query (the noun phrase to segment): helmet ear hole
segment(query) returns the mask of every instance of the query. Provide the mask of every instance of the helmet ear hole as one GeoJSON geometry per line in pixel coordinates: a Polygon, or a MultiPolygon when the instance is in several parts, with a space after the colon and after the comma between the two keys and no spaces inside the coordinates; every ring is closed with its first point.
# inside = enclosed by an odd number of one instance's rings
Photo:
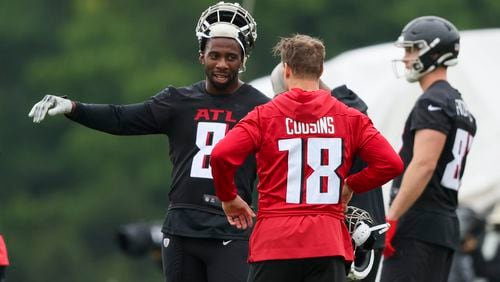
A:
{"type": "Polygon", "coordinates": [[[412,66],[414,70],[419,71],[419,72],[423,70],[423,64],[419,61],[415,62],[414,62],[412,66]]]}

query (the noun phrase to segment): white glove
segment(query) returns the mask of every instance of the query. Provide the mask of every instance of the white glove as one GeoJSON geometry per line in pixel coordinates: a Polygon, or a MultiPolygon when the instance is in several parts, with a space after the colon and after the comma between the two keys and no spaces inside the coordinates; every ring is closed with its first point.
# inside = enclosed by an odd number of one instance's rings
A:
{"type": "Polygon", "coordinates": [[[38,123],[42,121],[45,117],[47,113],[51,116],[62,114],[71,113],[73,106],[71,100],[52,95],[46,95],[43,99],[34,105],[28,115],[28,116],[33,118],[33,122],[38,123]]]}

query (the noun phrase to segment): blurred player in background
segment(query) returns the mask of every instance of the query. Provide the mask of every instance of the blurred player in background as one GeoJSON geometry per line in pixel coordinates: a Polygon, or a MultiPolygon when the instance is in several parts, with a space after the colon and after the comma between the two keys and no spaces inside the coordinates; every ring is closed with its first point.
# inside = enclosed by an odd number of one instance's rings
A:
{"type": "Polygon", "coordinates": [[[404,57],[399,61],[408,82],[418,82],[423,92],[415,104],[406,122],[403,134],[403,143],[400,155],[406,166],[404,174],[394,180],[391,192],[391,203],[387,215],[387,220],[391,225],[386,237],[385,259],[381,276],[382,282],[406,281],[447,281],[454,252],[459,248],[459,225],[456,213],[458,201],[458,193],[467,158],[476,130],[476,122],[458,91],[451,86],[447,79],[447,68],[456,64],[460,45],[460,35],[455,26],[443,18],[432,16],[425,16],[414,19],[407,24],[395,44],[404,49],[404,57]]]}
{"type": "Polygon", "coordinates": [[[237,169],[252,152],[256,152],[259,181],[258,188],[259,196],[257,221],[250,240],[249,260],[251,264],[248,281],[313,281],[317,282],[346,281],[345,263],[354,260],[351,239],[344,220],[344,210],[354,191],[359,192],[367,191],[383,184],[403,171],[402,161],[384,137],[375,129],[367,116],[332,97],[330,92],[319,88],[319,79],[323,70],[325,51],[323,43],[318,39],[305,35],[296,35],[289,38],[282,38],[274,48],[283,63],[285,84],[289,90],[265,105],[259,106],[251,112],[217,144],[212,153],[211,161],[217,194],[222,201],[228,221],[239,229],[244,230],[253,224],[252,218],[255,214],[238,192],[232,180],[237,169]],[[356,154],[360,155],[369,164],[363,171],[348,175],[356,154]]]}
{"type": "MultiPolygon", "coordinates": [[[[169,194],[170,204],[162,229],[164,236],[162,247],[164,272],[168,282],[225,282],[246,281],[248,270],[247,259],[249,230],[238,230],[229,225],[223,212],[220,201],[216,197],[209,160],[212,150],[217,142],[243,117],[256,106],[267,102],[269,98],[251,86],[239,80],[239,73],[244,71],[246,61],[257,37],[255,21],[249,13],[238,4],[219,2],[202,13],[196,28],[196,34],[199,40],[199,60],[205,69],[206,79],[190,86],[177,88],[170,86],[143,103],[127,105],[106,105],[86,104],[51,95],[47,95],[33,107],[29,115],[37,123],[42,121],[46,115],[66,114],[69,119],[94,129],[118,135],[166,134],[170,145],[170,157],[173,164],[171,188],[169,194]]],[[[244,165],[238,170],[233,179],[243,200],[250,204],[256,172],[254,155],[244,159],[244,165]]]]}
{"type": "Polygon", "coordinates": [[[480,252],[481,245],[481,238],[483,238],[485,233],[485,226],[486,220],[471,208],[466,206],[458,206],[457,210],[456,210],[459,221],[460,239],[460,246],[454,255],[448,279],[448,282],[471,282],[477,280],[477,275],[474,266],[474,257],[478,257],[477,253],[480,252]]]}

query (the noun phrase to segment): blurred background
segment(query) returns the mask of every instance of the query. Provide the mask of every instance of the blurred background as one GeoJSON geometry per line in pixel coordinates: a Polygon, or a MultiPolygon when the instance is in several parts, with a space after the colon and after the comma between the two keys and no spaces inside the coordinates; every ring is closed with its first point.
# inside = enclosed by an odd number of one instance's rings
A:
{"type": "MultiPolygon", "coordinates": [[[[85,102],[123,104],[143,101],[169,85],[187,85],[204,78],[203,70],[198,61],[198,42],[193,32],[201,12],[218,1],[185,0],[181,1],[81,0],[17,0],[0,2],[0,233],[4,235],[12,265],[8,268],[7,281],[104,281],[109,282],[162,281],[162,275],[156,262],[157,252],[136,253],[136,258],[125,255],[119,241],[125,225],[162,219],[168,204],[167,196],[171,169],[166,138],[161,136],[118,137],[90,130],[58,116],[35,126],[27,116],[31,106],[46,94],[67,95],[72,99],[85,102]]],[[[326,45],[328,58],[356,48],[394,41],[405,24],[414,17],[433,14],[447,18],[461,30],[500,28],[500,0],[421,0],[403,1],[319,0],[297,1],[275,0],[254,0],[239,2],[251,11],[258,25],[258,39],[242,79],[249,81],[268,75],[280,59],[272,57],[271,49],[280,37],[296,33],[305,33],[322,38],[326,45]]],[[[491,95],[498,95],[498,89],[493,89],[491,95]]]]}

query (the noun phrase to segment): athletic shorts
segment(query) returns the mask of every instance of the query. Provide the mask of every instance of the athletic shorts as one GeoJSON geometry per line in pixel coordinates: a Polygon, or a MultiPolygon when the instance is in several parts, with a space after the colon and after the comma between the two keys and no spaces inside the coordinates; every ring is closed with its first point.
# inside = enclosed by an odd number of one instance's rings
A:
{"type": "Polygon", "coordinates": [[[229,240],[198,238],[193,238],[164,234],[162,249],[163,272],[164,271],[166,282],[245,282],[247,279],[249,266],[247,262],[248,252],[248,241],[244,240],[229,240]]]}
{"type": "Polygon", "coordinates": [[[346,281],[346,277],[345,262],[343,257],[319,257],[317,258],[294,259],[286,260],[274,260],[255,262],[250,264],[250,270],[248,280],[247,282],[277,282],[281,281],[292,282],[342,282],[346,281]]]}
{"type": "Polygon", "coordinates": [[[415,239],[401,239],[393,241],[396,253],[388,259],[384,260],[382,268],[381,278],[380,282],[443,282],[447,282],[451,266],[454,251],[448,248],[433,244],[426,243],[415,239]]]}

